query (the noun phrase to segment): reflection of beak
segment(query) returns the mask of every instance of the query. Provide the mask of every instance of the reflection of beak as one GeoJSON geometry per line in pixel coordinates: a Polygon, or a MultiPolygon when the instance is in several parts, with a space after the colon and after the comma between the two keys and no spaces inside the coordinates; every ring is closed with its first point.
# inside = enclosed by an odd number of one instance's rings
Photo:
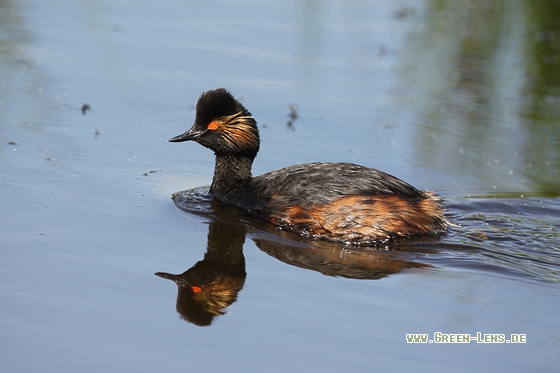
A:
{"type": "Polygon", "coordinates": [[[193,124],[193,127],[184,133],[180,135],[173,137],[167,141],[172,142],[182,142],[192,140],[197,140],[201,135],[205,133],[205,131],[200,131],[195,129],[193,124]]]}
{"type": "Polygon", "coordinates": [[[170,273],[157,272],[155,275],[162,278],[171,280],[175,282],[178,286],[182,286],[182,287],[186,286],[190,287],[192,292],[196,294],[201,292],[201,287],[193,285],[187,281],[179,275],[170,274],[170,273]]]}

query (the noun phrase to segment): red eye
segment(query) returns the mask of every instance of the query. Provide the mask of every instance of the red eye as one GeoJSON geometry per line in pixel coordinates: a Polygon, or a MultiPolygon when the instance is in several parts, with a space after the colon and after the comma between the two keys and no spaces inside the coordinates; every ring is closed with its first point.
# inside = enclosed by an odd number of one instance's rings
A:
{"type": "Polygon", "coordinates": [[[197,286],[192,286],[191,288],[194,293],[199,293],[201,292],[201,288],[197,286]]]}
{"type": "Polygon", "coordinates": [[[218,127],[218,123],[214,121],[213,121],[209,123],[207,127],[210,130],[216,130],[218,127]]]}

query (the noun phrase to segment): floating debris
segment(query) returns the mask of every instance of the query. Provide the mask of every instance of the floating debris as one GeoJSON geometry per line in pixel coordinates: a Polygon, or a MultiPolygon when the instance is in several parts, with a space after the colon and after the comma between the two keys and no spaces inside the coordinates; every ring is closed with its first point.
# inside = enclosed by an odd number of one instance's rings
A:
{"type": "Polygon", "coordinates": [[[486,234],[481,232],[470,232],[465,235],[468,237],[470,237],[479,240],[488,240],[488,238],[486,234]]]}
{"type": "Polygon", "coordinates": [[[6,143],[10,145],[18,145],[18,143],[14,141],[7,141],[6,143]]]}
{"type": "Polygon", "coordinates": [[[394,17],[399,20],[403,20],[410,17],[414,16],[416,14],[416,10],[414,8],[410,7],[402,7],[394,13],[394,17]]]}
{"type": "Polygon", "coordinates": [[[84,103],[81,107],[81,111],[83,115],[85,115],[87,111],[91,109],[91,108],[90,104],[86,103],[84,103]]]}
{"type": "Polygon", "coordinates": [[[299,114],[297,110],[298,105],[296,104],[298,103],[288,104],[289,110],[288,117],[290,118],[287,123],[287,127],[293,130],[295,130],[294,126],[293,128],[293,123],[299,118],[299,114]]]}
{"type": "Polygon", "coordinates": [[[149,170],[143,173],[142,174],[142,175],[147,176],[150,174],[158,172],[164,170],[162,169],[156,169],[152,170],[149,170]]]}

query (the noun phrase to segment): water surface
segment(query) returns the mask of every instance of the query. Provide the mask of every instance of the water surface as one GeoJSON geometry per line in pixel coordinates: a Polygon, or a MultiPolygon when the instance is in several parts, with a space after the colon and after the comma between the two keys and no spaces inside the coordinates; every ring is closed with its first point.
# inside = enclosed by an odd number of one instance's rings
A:
{"type": "Polygon", "coordinates": [[[165,1],[154,5],[128,1],[47,3],[31,1],[0,1],[0,312],[0,365],[4,371],[253,371],[369,371],[374,370],[555,371],[559,363],[558,348],[560,173],[559,8],[552,2],[472,2],[462,5],[443,1],[353,2],[211,2],[165,1]],[[202,91],[226,86],[250,109],[261,127],[262,147],[254,166],[255,175],[292,164],[316,161],[348,161],[382,169],[424,190],[433,190],[443,197],[449,218],[456,224],[442,240],[358,249],[304,239],[277,231],[211,203],[202,193],[184,211],[175,206],[171,194],[210,184],[214,160],[211,153],[197,144],[169,144],[166,140],[191,126],[196,100],[202,91]],[[406,333],[526,334],[527,343],[406,344],[406,333]],[[214,285],[204,296],[203,308],[192,307],[192,275],[214,285]]]}

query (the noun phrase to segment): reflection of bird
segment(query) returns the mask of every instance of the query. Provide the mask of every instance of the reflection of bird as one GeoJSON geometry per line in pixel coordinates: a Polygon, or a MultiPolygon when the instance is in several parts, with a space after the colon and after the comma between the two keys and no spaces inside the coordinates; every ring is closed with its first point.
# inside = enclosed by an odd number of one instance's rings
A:
{"type": "MultiPolygon", "coordinates": [[[[319,272],[328,276],[373,280],[382,278],[409,268],[428,268],[432,266],[416,261],[417,255],[433,251],[418,246],[407,247],[401,243],[386,243],[383,250],[368,248],[350,248],[340,243],[305,239],[292,232],[278,230],[271,224],[263,220],[249,215],[215,199],[208,192],[208,188],[198,188],[175,193],[173,199],[176,205],[183,210],[210,220],[207,249],[203,259],[180,275],[158,272],[157,276],[174,281],[178,287],[176,307],[182,318],[198,326],[210,326],[216,317],[225,314],[225,309],[237,300],[238,293],[243,288],[246,276],[244,255],[242,249],[247,231],[251,231],[250,236],[255,242],[258,248],[277,259],[291,265],[319,272]]],[[[427,236],[421,239],[428,241],[436,238],[427,236]]]]}
{"type": "Polygon", "coordinates": [[[191,268],[179,275],[159,272],[155,274],[163,278],[173,280],[178,286],[177,302],[176,307],[182,318],[196,325],[207,326],[211,324],[215,316],[226,314],[225,309],[237,300],[237,295],[242,288],[246,277],[245,264],[242,248],[245,238],[245,228],[241,225],[236,225],[224,222],[214,222],[210,224],[208,239],[208,247],[203,260],[198,262],[191,268]]]}
{"type": "Polygon", "coordinates": [[[307,236],[359,244],[400,237],[411,237],[423,235],[438,235],[444,233],[448,225],[438,201],[431,193],[424,193],[395,177],[378,170],[348,163],[315,163],[292,166],[255,177],[251,176],[251,168],[260,146],[259,134],[256,122],[249,111],[226,90],[221,88],[203,93],[197,102],[195,122],[190,130],[169,140],[175,142],[193,140],[214,151],[216,158],[215,171],[210,191],[218,199],[266,219],[281,227],[296,231],[307,236]]]}
{"type": "Polygon", "coordinates": [[[398,273],[406,269],[417,268],[430,268],[430,265],[414,261],[414,255],[424,250],[416,246],[413,250],[405,246],[400,246],[398,251],[388,250],[367,250],[349,249],[337,243],[316,241],[309,244],[297,245],[292,241],[279,238],[274,239],[270,236],[254,239],[255,243],[260,250],[281,261],[294,266],[315,271],[327,276],[340,277],[368,280],[378,280],[392,274],[398,273]]]}

